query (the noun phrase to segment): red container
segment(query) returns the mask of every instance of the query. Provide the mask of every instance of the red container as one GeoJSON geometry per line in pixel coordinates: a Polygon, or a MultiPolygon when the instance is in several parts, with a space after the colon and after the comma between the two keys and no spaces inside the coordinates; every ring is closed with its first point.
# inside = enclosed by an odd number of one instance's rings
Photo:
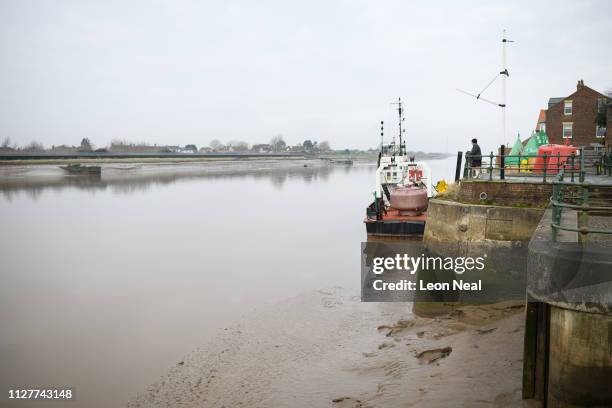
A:
{"type": "Polygon", "coordinates": [[[573,146],[553,144],[546,144],[548,145],[543,145],[538,148],[538,154],[532,167],[532,171],[542,173],[545,168],[547,173],[555,173],[564,168],[578,170],[580,165],[579,161],[578,148],[573,146]],[[575,156],[572,164],[572,154],[575,156]],[[543,155],[546,155],[546,160],[544,159],[543,155]]]}
{"type": "Polygon", "coordinates": [[[399,211],[401,215],[406,215],[415,216],[420,214],[427,208],[428,202],[427,191],[423,188],[412,186],[404,186],[393,189],[390,193],[391,195],[391,206],[399,211]]]}

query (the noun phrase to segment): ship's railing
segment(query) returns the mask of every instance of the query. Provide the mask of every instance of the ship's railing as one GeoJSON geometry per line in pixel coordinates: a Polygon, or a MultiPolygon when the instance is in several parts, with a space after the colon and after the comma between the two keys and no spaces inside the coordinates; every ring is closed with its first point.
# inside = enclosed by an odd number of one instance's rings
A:
{"type": "Polygon", "coordinates": [[[541,179],[544,183],[549,182],[562,171],[573,181],[577,180],[581,182],[585,179],[586,168],[581,148],[570,154],[558,154],[526,155],[522,154],[514,155],[505,155],[502,148],[499,154],[490,153],[489,155],[473,155],[466,153],[465,163],[463,167],[463,174],[461,178],[461,152],[458,153],[456,175],[455,179],[481,179],[485,180],[504,179],[513,177],[541,179]]]}
{"type": "MultiPolygon", "coordinates": [[[[589,227],[589,213],[596,213],[608,215],[612,214],[612,206],[602,205],[593,205],[592,194],[593,190],[602,187],[586,182],[577,182],[565,180],[565,171],[561,170],[558,175],[553,181],[553,193],[550,200],[552,209],[552,218],[551,225],[553,237],[556,241],[559,230],[574,232],[580,233],[578,237],[579,241],[585,241],[587,238],[587,234],[612,234],[612,229],[598,229],[589,227]],[[577,223],[576,227],[564,225],[562,223],[562,215],[563,209],[568,209],[578,211],[577,223]]],[[[605,203],[610,201],[603,200],[605,203]]]]}

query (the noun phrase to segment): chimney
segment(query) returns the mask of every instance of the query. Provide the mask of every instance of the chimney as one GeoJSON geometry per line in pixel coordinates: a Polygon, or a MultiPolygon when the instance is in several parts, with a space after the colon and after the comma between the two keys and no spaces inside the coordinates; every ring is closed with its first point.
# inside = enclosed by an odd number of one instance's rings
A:
{"type": "Polygon", "coordinates": [[[584,82],[581,78],[580,80],[578,80],[577,86],[577,90],[582,90],[580,89],[584,88],[584,82]]]}

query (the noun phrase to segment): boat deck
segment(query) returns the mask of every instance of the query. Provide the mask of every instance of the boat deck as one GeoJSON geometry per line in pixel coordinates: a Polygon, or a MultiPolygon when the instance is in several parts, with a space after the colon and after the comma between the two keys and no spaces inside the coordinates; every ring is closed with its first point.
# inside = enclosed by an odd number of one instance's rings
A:
{"type": "Polygon", "coordinates": [[[402,215],[399,210],[391,208],[385,213],[383,213],[382,218],[383,221],[413,221],[417,222],[420,221],[425,222],[427,217],[426,211],[419,215],[414,216],[402,215]]]}

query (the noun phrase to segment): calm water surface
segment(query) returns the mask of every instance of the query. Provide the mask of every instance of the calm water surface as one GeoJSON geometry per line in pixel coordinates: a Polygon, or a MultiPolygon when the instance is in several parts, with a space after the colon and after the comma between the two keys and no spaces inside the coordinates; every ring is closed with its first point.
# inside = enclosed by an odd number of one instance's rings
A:
{"type": "MultiPolygon", "coordinates": [[[[248,311],[309,290],[337,285],[359,288],[359,249],[365,234],[362,218],[374,187],[374,165],[347,167],[316,167],[270,170],[254,173],[231,170],[214,175],[202,172],[198,165],[173,165],[169,166],[146,166],[125,170],[106,170],[102,178],[90,180],[65,176],[53,166],[27,169],[0,170],[0,257],[1,261],[0,310],[0,389],[5,397],[8,387],[67,386],[76,388],[77,400],[70,407],[98,407],[121,406],[188,353],[248,311]]],[[[453,176],[453,158],[431,163],[435,179],[453,176]]],[[[46,401],[38,406],[56,406],[46,401]]]]}

